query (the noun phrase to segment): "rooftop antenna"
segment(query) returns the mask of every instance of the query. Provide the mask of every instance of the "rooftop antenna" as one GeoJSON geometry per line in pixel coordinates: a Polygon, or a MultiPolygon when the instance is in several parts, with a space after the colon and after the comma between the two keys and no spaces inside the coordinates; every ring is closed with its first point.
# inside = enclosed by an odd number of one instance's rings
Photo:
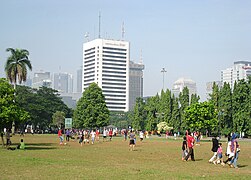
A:
{"type": "Polygon", "coordinates": [[[138,63],[142,64],[143,64],[142,49],[141,48],[140,55],[140,62],[138,63]]]}
{"type": "Polygon", "coordinates": [[[99,33],[98,38],[101,38],[100,32],[101,28],[101,12],[99,12],[99,33]]]}
{"type": "Polygon", "coordinates": [[[121,34],[122,32],[122,40],[124,40],[125,30],[124,25],[124,21],[122,24],[121,34]]]}
{"type": "Polygon", "coordinates": [[[85,35],[86,36],[84,36],[88,43],[89,39],[89,32],[86,32],[85,35]]]}

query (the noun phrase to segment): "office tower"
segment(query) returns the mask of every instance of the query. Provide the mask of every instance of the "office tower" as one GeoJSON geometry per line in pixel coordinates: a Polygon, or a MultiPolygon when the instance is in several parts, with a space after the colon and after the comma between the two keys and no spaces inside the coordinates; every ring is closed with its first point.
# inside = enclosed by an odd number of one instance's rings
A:
{"type": "Polygon", "coordinates": [[[143,75],[144,65],[141,63],[135,63],[131,61],[130,60],[129,73],[129,110],[133,110],[134,107],[136,102],[136,98],[141,97],[142,99],[143,95],[143,75]]]}
{"type": "Polygon", "coordinates": [[[106,103],[109,110],[114,111],[123,111],[125,112],[129,110],[129,59],[130,53],[129,42],[123,41],[103,39],[97,39],[83,44],[83,77],[82,81],[83,87],[83,91],[93,82],[97,83],[102,90],[105,97],[106,103]]]}
{"type": "Polygon", "coordinates": [[[81,93],[82,91],[82,72],[83,70],[81,65],[81,69],[77,70],[77,87],[76,91],[77,93],[81,93]]]}
{"type": "Polygon", "coordinates": [[[225,82],[230,84],[231,89],[233,89],[235,81],[241,80],[242,79],[247,80],[248,76],[250,76],[251,74],[251,62],[245,61],[236,61],[232,67],[226,69],[221,71],[221,81],[223,85],[225,82]]]}
{"type": "Polygon", "coordinates": [[[72,74],[66,73],[54,73],[53,82],[53,88],[57,90],[61,93],[72,93],[73,91],[73,78],[72,74]]]}
{"type": "Polygon", "coordinates": [[[189,90],[189,96],[191,97],[192,94],[196,94],[197,92],[196,84],[193,80],[185,78],[181,78],[176,81],[175,82],[173,86],[172,92],[177,98],[179,95],[181,91],[182,93],[182,91],[186,86],[189,90]]]}
{"type": "Polygon", "coordinates": [[[34,76],[32,82],[32,88],[38,88],[43,86],[47,87],[51,87],[52,83],[51,81],[50,72],[46,72],[40,71],[42,72],[38,72],[34,73],[34,76]]]}

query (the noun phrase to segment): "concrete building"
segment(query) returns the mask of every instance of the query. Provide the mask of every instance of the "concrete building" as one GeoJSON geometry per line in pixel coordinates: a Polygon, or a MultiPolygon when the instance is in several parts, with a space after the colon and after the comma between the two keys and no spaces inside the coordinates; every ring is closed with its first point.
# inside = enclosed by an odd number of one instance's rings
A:
{"type": "Polygon", "coordinates": [[[50,73],[51,72],[46,72],[40,71],[42,72],[38,72],[34,73],[34,76],[32,80],[32,88],[37,88],[38,90],[38,88],[43,86],[51,88],[52,86],[51,78],[50,73]]]}
{"type": "Polygon", "coordinates": [[[77,72],[77,85],[76,92],[78,93],[82,93],[82,77],[83,75],[82,74],[83,70],[81,65],[81,69],[78,69],[77,72]]]}
{"type": "Polygon", "coordinates": [[[178,80],[174,82],[172,92],[177,98],[179,95],[181,91],[182,93],[182,91],[186,86],[189,90],[189,96],[191,97],[192,94],[197,94],[197,89],[196,84],[193,80],[185,78],[182,78],[178,79],[178,80]]]}
{"type": "Polygon", "coordinates": [[[231,89],[233,89],[235,81],[241,80],[242,79],[247,80],[248,76],[250,76],[251,74],[251,62],[247,61],[236,61],[232,67],[226,69],[221,71],[221,81],[223,85],[225,82],[230,84],[231,89]]]}
{"type": "Polygon", "coordinates": [[[142,99],[143,95],[143,75],[144,65],[141,63],[136,63],[132,61],[130,61],[129,70],[129,110],[133,110],[134,107],[136,102],[136,98],[141,97],[142,99]]]}
{"type": "Polygon", "coordinates": [[[89,42],[84,43],[83,48],[83,77],[82,79],[83,91],[93,82],[97,83],[102,90],[105,97],[106,103],[109,110],[114,111],[123,111],[125,112],[129,110],[129,67],[130,51],[129,42],[123,41],[103,39],[96,39],[89,42]]]}
{"type": "Polygon", "coordinates": [[[53,80],[53,88],[57,90],[61,93],[73,93],[73,78],[72,74],[66,73],[54,73],[53,80]]]}

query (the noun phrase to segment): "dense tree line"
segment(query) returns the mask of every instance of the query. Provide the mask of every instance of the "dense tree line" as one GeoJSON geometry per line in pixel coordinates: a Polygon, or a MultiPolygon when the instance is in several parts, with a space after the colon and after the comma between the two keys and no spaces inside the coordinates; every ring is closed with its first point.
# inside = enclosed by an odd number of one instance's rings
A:
{"type": "Polygon", "coordinates": [[[58,111],[64,112],[65,116],[68,117],[72,117],[72,110],[66,106],[62,100],[59,96],[58,91],[55,90],[51,88],[43,87],[38,88],[40,89],[35,89],[25,86],[17,86],[16,95],[16,101],[17,105],[29,113],[30,117],[29,120],[28,120],[23,123],[18,123],[19,127],[22,128],[26,126],[24,125],[30,124],[28,125],[33,125],[33,127],[41,129],[46,129],[50,126],[54,124],[53,121],[53,114],[57,112],[58,111]]]}
{"type": "Polygon", "coordinates": [[[172,94],[170,90],[163,91],[155,96],[149,98],[144,102],[142,98],[137,99],[133,112],[132,121],[132,125],[135,129],[156,130],[156,125],[161,122],[166,122],[169,126],[173,127],[174,131],[179,132],[177,131],[183,132],[188,128],[192,130],[200,131],[204,133],[216,133],[224,135],[233,132],[243,133],[250,135],[251,133],[251,77],[248,81],[242,80],[235,83],[233,88],[231,91],[230,85],[225,82],[221,88],[214,83],[212,92],[209,99],[204,102],[199,102],[200,97],[193,93],[189,98],[189,92],[188,88],[184,88],[177,98],[172,94]]]}

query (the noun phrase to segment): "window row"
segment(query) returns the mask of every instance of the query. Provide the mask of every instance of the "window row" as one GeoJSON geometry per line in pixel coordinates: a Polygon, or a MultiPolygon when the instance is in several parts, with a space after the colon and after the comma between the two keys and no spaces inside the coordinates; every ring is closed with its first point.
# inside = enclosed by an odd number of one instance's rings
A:
{"type": "Polygon", "coordinates": [[[123,51],[127,51],[127,49],[118,48],[104,47],[102,48],[105,49],[110,50],[123,51]]]}

